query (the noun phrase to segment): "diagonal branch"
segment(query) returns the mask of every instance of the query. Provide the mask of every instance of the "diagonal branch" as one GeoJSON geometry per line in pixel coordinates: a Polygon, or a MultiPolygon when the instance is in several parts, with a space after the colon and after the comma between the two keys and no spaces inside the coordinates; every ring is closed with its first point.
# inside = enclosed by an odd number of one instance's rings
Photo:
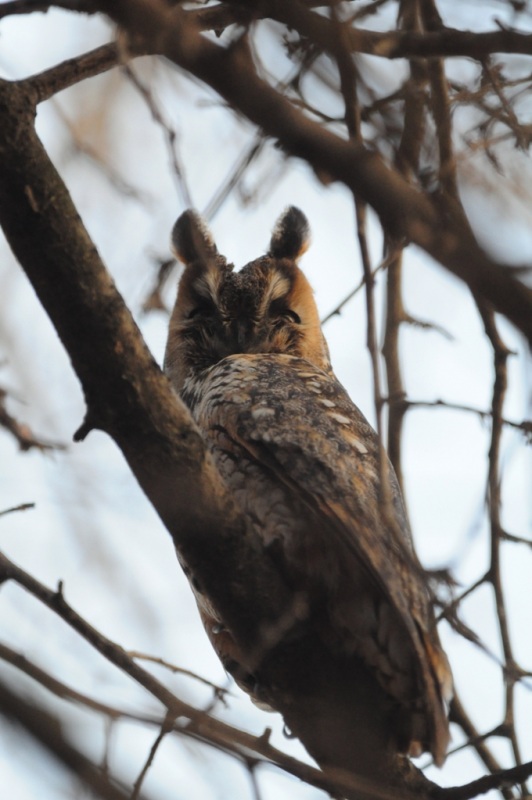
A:
{"type": "MultiPolygon", "coordinates": [[[[131,469],[172,536],[182,562],[219,613],[239,648],[245,670],[257,674],[269,691],[272,706],[282,713],[286,723],[319,764],[372,776],[389,795],[390,786],[430,785],[414,768],[400,769],[396,752],[390,747],[376,749],[371,771],[355,743],[365,736],[351,710],[367,700],[367,669],[354,657],[338,658],[300,616],[296,606],[300,599],[293,596],[276,564],[234,506],[185,406],[178,400],[147,349],[132,318],[99,257],[60,178],[39,141],[33,128],[34,106],[19,85],[0,81],[0,218],[7,238],[57,331],[83,387],[89,411],[75,438],[79,439],[96,427],[108,433],[121,449],[131,469]],[[278,630],[286,631],[287,620],[299,635],[281,638],[278,630]]],[[[55,602],[64,603],[60,592],[55,602]]]]}
{"type": "Polygon", "coordinates": [[[27,90],[32,90],[35,94],[35,101],[39,103],[49,99],[59,92],[83,80],[100,74],[115,66],[119,63],[119,48],[114,42],[97,48],[79,56],[64,61],[42,72],[36,74],[25,79],[21,84],[26,86],[27,90]]]}
{"type": "Polygon", "coordinates": [[[0,83],[0,112],[3,122],[0,134],[0,220],[10,245],[27,274],[69,354],[84,390],[89,412],[80,436],[96,426],[109,433],[120,447],[136,477],[178,545],[182,557],[202,585],[206,587],[237,637],[252,649],[261,637],[257,622],[275,619],[288,607],[287,592],[277,572],[244,529],[246,525],[229,499],[186,408],[179,402],[146,347],[131,316],[100,259],[61,180],[36,135],[33,127],[34,107],[17,84],[0,83]],[[219,575],[219,564],[225,562],[235,578],[230,587],[219,575]],[[255,576],[257,583],[242,577],[247,573],[255,576]],[[235,614],[235,603],[243,607],[235,614]]]}

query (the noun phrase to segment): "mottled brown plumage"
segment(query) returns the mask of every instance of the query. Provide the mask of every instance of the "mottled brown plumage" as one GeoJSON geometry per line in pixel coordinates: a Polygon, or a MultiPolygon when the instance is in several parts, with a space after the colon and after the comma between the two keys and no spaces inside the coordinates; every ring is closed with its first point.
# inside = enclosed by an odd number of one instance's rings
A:
{"type": "MultiPolygon", "coordinates": [[[[388,523],[382,513],[378,437],[333,375],[311,288],[296,262],[308,244],[308,224],[300,210],[289,208],[280,219],[272,236],[269,252],[236,272],[218,252],[207,228],[199,216],[187,211],[177,222],[172,236],[176,254],[186,264],[171,322],[164,366],[173,384],[191,410],[213,454],[217,466],[240,509],[251,521],[266,550],[274,555],[296,595],[303,597],[308,621],[333,653],[359,658],[376,676],[378,683],[397,711],[392,718],[398,751],[417,754],[426,749],[442,764],[449,736],[445,705],[452,681],[446,659],[440,647],[423,574],[416,559],[399,489],[390,464],[389,475],[394,520],[388,523]]],[[[242,670],[238,647],[208,599],[196,591],[199,608],[210,640],[227,669],[248,692],[260,699],[261,692],[253,677],[242,670]]]]}

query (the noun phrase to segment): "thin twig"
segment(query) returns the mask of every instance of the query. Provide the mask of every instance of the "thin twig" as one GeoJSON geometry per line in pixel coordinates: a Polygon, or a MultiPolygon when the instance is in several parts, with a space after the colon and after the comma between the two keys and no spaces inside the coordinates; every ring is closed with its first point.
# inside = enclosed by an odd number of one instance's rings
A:
{"type": "Polygon", "coordinates": [[[128,654],[131,658],[150,662],[161,666],[175,674],[180,674],[191,678],[213,689],[216,695],[220,697],[230,693],[227,689],[206,679],[194,672],[171,663],[162,658],[143,653],[136,651],[129,651],[128,654]]]}
{"type": "MultiPolygon", "coordinates": [[[[382,350],[388,388],[388,455],[395,471],[400,488],[405,497],[402,462],[402,445],[405,410],[401,401],[406,395],[401,366],[399,343],[401,326],[407,319],[403,298],[403,250],[390,231],[384,229],[385,249],[397,252],[386,273],[386,315],[382,350]]],[[[395,165],[399,173],[408,181],[416,182],[419,174],[420,154],[425,132],[425,88],[427,80],[425,63],[418,60],[410,60],[408,65],[410,73],[404,89],[404,113],[403,130],[395,158],[395,165]]],[[[398,29],[417,33],[421,28],[417,2],[399,3],[398,29]]]]}
{"type": "Polygon", "coordinates": [[[123,67],[124,72],[138,91],[145,102],[151,114],[153,119],[163,132],[166,142],[168,151],[181,201],[186,209],[193,207],[193,202],[185,171],[178,149],[178,133],[164,118],[163,113],[159,107],[152,92],[141,80],[131,66],[126,64],[123,67]]]}
{"type": "Polygon", "coordinates": [[[236,164],[231,169],[228,175],[211,198],[204,210],[203,215],[208,221],[212,221],[228,197],[241,181],[243,176],[248,169],[257,159],[262,152],[266,144],[266,139],[261,136],[257,136],[238,159],[236,164]]]}
{"type": "Polygon", "coordinates": [[[51,102],[54,108],[55,113],[67,130],[71,138],[73,150],[86,158],[104,177],[117,192],[128,199],[132,199],[144,205],[149,205],[151,198],[148,193],[136,187],[122,176],[118,170],[109,162],[77,132],[75,123],[70,120],[59,103],[53,98],[51,102]]]}
{"type": "Polygon", "coordinates": [[[164,738],[173,728],[175,720],[174,716],[170,713],[168,713],[154,742],[151,748],[147,759],[137,779],[134,784],[131,796],[131,800],[138,800],[143,781],[147,773],[155,758],[158,749],[164,738]]]}
{"type": "Polygon", "coordinates": [[[458,724],[463,731],[472,747],[490,772],[494,774],[501,770],[501,765],[487,746],[485,741],[476,728],[465,709],[457,692],[455,692],[450,708],[450,720],[458,724]]]}
{"type": "Polygon", "coordinates": [[[112,720],[127,719],[138,721],[147,724],[160,724],[160,719],[140,716],[101,702],[73,689],[55,678],[20,653],[5,645],[0,643],[0,658],[33,679],[44,688],[61,699],[73,702],[90,710],[104,715],[112,720]]]}
{"type": "MultiPolygon", "coordinates": [[[[387,447],[388,455],[393,466],[406,503],[402,466],[402,436],[405,411],[401,401],[407,395],[402,375],[399,347],[400,328],[407,318],[402,294],[403,251],[387,230],[383,230],[387,250],[397,250],[396,256],[390,264],[386,277],[386,311],[384,339],[382,350],[386,372],[389,402],[387,447]]],[[[395,160],[398,171],[408,180],[418,176],[421,145],[423,140],[425,123],[425,99],[423,90],[426,82],[426,68],[422,62],[411,60],[409,64],[410,75],[405,92],[404,121],[402,134],[395,160]]],[[[420,30],[420,22],[416,3],[400,3],[400,26],[402,30],[416,31],[420,30]]]]}
{"type": "MultiPolygon", "coordinates": [[[[401,401],[407,409],[426,408],[439,408],[456,411],[469,413],[477,415],[481,420],[486,421],[490,420],[492,416],[492,411],[479,409],[465,404],[455,403],[445,400],[439,399],[432,401],[413,400],[409,398],[405,398],[401,401]]],[[[520,432],[526,437],[527,441],[532,441],[532,420],[525,420],[518,422],[502,417],[501,421],[503,425],[510,427],[520,432]]],[[[389,398],[384,398],[385,402],[389,398]]]]}
{"type": "Polygon", "coordinates": [[[27,503],[23,503],[6,509],[0,510],[0,517],[11,513],[27,511],[35,508],[35,502],[29,502],[27,503]]]}
{"type": "MultiPolygon", "coordinates": [[[[346,304],[358,294],[358,292],[366,285],[366,277],[364,274],[360,281],[354,289],[338,303],[339,304],[320,321],[322,326],[328,322],[332,318],[340,314],[346,304]]],[[[379,272],[386,269],[396,256],[397,251],[391,250],[374,270],[372,271],[371,276],[373,280],[379,272]]]]}
{"type": "MultiPolygon", "coordinates": [[[[521,755],[515,727],[514,700],[517,669],[510,637],[501,572],[500,551],[503,530],[500,517],[501,499],[500,454],[502,431],[502,416],[508,381],[507,372],[507,362],[510,352],[500,337],[496,324],[493,310],[477,300],[477,304],[484,324],[485,330],[493,348],[494,368],[494,379],[492,403],[492,422],[491,439],[489,452],[488,487],[489,512],[491,539],[490,580],[494,590],[498,621],[505,663],[503,674],[506,689],[504,726],[511,744],[516,765],[521,763],[521,755]]],[[[523,783],[522,792],[527,794],[527,787],[523,783]]]]}
{"type": "Polygon", "coordinates": [[[0,426],[9,432],[18,443],[20,450],[26,452],[32,449],[36,449],[42,451],[63,451],[67,449],[64,444],[57,442],[50,442],[35,436],[28,425],[19,422],[9,413],[5,407],[4,402],[7,395],[6,391],[0,388],[0,426]]]}

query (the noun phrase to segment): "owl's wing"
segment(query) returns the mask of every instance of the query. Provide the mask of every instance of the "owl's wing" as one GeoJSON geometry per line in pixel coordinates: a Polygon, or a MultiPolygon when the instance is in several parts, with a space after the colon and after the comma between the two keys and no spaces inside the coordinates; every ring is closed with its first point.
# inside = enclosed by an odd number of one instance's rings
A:
{"type": "Polygon", "coordinates": [[[353,566],[353,576],[360,575],[361,566],[371,582],[395,610],[401,624],[403,638],[409,642],[426,720],[428,745],[437,762],[442,762],[448,740],[448,727],[442,699],[449,687],[450,675],[445,657],[439,646],[422,571],[412,548],[411,537],[395,475],[390,464],[389,471],[393,510],[393,523],[385,520],[381,506],[378,440],[376,434],[336,380],[304,360],[284,355],[246,355],[229,357],[212,369],[209,383],[211,390],[202,399],[204,417],[200,424],[205,431],[210,427],[245,454],[249,461],[268,473],[269,482],[286,490],[299,508],[307,509],[314,522],[312,528],[323,540],[326,548],[336,548],[340,560],[353,566]]]}

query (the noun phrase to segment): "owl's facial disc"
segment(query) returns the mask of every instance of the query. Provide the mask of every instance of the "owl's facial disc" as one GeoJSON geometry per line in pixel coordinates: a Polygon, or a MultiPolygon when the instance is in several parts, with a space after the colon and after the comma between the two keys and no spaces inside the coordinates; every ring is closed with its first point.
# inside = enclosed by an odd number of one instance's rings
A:
{"type": "Polygon", "coordinates": [[[215,265],[211,268],[199,270],[189,268],[183,277],[180,293],[183,335],[194,339],[196,347],[202,350],[202,362],[211,364],[228,355],[250,353],[289,352],[299,355],[298,342],[304,336],[305,322],[313,316],[313,308],[305,308],[296,291],[298,282],[306,280],[292,262],[281,262],[266,256],[247,265],[239,272],[233,272],[230,265],[215,265]]]}
{"type": "Polygon", "coordinates": [[[180,389],[187,378],[215,364],[229,355],[271,353],[287,354],[305,358],[326,371],[330,369],[327,347],[322,335],[317,310],[310,286],[295,261],[308,246],[309,232],[307,220],[299,210],[291,207],[279,219],[271,238],[268,254],[251,262],[238,272],[219,254],[209,229],[195,212],[187,212],[178,219],[173,231],[173,245],[176,253],[186,266],[180,283],[177,300],[172,316],[165,360],[165,367],[175,387],[180,389]]]}

